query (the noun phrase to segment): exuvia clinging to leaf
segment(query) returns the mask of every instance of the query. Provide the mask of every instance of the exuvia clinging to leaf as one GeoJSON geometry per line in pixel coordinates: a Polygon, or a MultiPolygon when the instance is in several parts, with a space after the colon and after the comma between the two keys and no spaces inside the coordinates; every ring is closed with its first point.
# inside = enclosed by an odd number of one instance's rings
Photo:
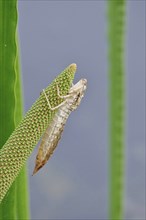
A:
{"type": "Polygon", "coordinates": [[[61,137],[61,135],[64,129],[64,127],[69,116],[71,112],[75,110],[79,106],[82,99],[84,95],[84,93],[87,87],[87,80],[85,79],[81,79],[74,85],[72,85],[70,89],[68,94],[64,96],[61,96],[60,94],[58,85],[56,84],[58,96],[64,100],[62,103],[57,106],[52,108],[49,101],[49,94],[48,94],[43,90],[44,95],[46,99],[49,109],[56,112],[51,122],[47,128],[43,136],[39,147],[38,152],[36,157],[35,166],[33,173],[34,174],[41,168],[46,164],[50,157],[53,153],[61,137]]]}

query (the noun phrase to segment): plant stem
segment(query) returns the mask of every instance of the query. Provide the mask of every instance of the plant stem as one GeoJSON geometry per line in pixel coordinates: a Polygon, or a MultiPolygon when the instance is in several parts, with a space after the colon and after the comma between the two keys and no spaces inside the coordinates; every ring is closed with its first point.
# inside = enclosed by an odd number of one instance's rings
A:
{"type": "MultiPolygon", "coordinates": [[[[30,219],[29,208],[29,196],[27,175],[27,171],[26,164],[23,168],[15,181],[16,183],[16,205],[17,219],[23,219],[27,220],[30,219]]],[[[22,119],[23,113],[23,106],[22,93],[21,76],[20,65],[19,46],[18,34],[16,31],[16,40],[17,50],[15,66],[15,70],[16,74],[15,81],[14,93],[15,97],[15,109],[14,113],[15,123],[15,127],[19,124],[22,119]]]]}
{"type": "Polygon", "coordinates": [[[124,99],[125,94],[124,79],[124,64],[123,60],[124,56],[124,44],[123,38],[124,32],[125,0],[109,0],[108,3],[108,8],[109,30],[109,91],[110,109],[109,113],[110,121],[110,186],[109,191],[110,189],[109,196],[109,218],[113,220],[123,219],[123,202],[124,168],[124,113],[125,97],[124,99]]]}

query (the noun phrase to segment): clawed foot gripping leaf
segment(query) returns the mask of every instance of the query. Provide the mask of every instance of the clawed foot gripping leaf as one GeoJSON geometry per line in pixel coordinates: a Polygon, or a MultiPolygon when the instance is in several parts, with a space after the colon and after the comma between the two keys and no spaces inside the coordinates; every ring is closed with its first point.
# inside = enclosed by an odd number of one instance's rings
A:
{"type": "MultiPolygon", "coordinates": [[[[0,151],[0,203],[10,187],[22,168],[25,162],[38,142],[41,137],[43,133],[46,129],[55,113],[55,111],[51,111],[48,107],[44,94],[42,93],[27,113],[18,126],[11,135],[0,151]]],[[[46,93],[49,93],[49,97],[50,103],[52,107],[58,105],[63,101],[57,96],[56,81],[59,86],[61,95],[66,95],[68,92],[72,83],[76,69],[76,64],[72,64],[66,68],[45,90],[46,93]]]]}

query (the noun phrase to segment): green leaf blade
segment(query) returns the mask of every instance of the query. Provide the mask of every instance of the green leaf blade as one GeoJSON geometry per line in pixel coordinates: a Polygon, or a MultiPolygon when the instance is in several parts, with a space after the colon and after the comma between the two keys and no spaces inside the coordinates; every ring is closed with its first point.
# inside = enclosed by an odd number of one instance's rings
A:
{"type": "MultiPolygon", "coordinates": [[[[41,136],[46,129],[48,125],[51,121],[55,113],[55,111],[52,112],[48,107],[44,94],[42,93],[35,103],[33,104],[31,108],[15,130],[11,135],[3,147],[0,152],[0,165],[1,169],[0,170],[0,202],[19,173],[28,157],[39,140],[41,136]]],[[[49,99],[52,106],[56,106],[63,101],[58,97],[57,92],[56,81],[60,89],[61,94],[67,95],[70,87],[73,80],[76,69],[76,65],[72,64],[63,71],[46,89],[46,93],[49,93],[49,99]]]]}

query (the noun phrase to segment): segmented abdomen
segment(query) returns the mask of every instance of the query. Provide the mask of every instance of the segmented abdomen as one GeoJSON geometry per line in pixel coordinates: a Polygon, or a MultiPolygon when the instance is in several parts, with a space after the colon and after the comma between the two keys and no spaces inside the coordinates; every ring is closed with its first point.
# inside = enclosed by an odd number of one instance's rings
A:
{"type": "Polygon", "coordinates": [[[53,153],[61,137],[61,135],[64,129],[64,125],[66,124],[67,119],[69,116],[72,110],[70,109],[70,105],[66,103],[66,104],[59,108],[54,117],[51,123],[46,130],[42,138],[38,153],[36,159],[36,163],[35,168],[33,174],[35,174],[40,168],[44,166],[49,159],[50,157],[53,153]]]}

